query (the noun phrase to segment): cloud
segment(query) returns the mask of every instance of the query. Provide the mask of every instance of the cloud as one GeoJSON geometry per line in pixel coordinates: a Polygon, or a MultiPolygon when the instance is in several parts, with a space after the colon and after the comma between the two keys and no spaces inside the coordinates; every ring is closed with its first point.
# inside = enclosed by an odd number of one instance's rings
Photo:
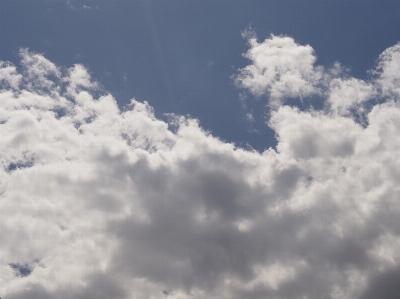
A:
{"type": "Polygon", "coordinates": [[[81,64],[67,69],[59,68],[42,55],[21,50],[21,70],[3,61],[0,70],[0,209],[2,213],[0,220],[0,281],[2,296],[15,299],[28,298],[271,298],[275,299],[308,298],[354,298],[365,299],[380,296],[394,298],[396,290],[391,276],[398,276],[400,261],[400,209],[398,203],[400,168],[400,111],[397,94],[396,58],[400,50],[398,45],[388,49],[380,57],[369,81],[348,77],[337,64],[333,70],[314,66],[315,56],[311,47],[298,45],[291,38],[272,36],[261,44],[250,38],[251,65],[237,72],[242,86],[259,95],[264,94],[274,103],[269,124],[276,131],[278,146],[260,153],[239,148],[222,141],[203,130],[197,120],[171,114],[169,123],[157,119],[148,103],[134,100],[121,111],[112,95],[104,93],[81,64]],[[318,92],[324,107],[305,109],[282,104],[285,97],[306,97],[318,92]]]}
{"type": "Polygon", "coordinates": [[[271,104],[276,105],[284,98],[289,97],[306,97],[311,95],[320,93],[319,85],[324,76],[323,69],[321,66],[314,66],[316,59],[313,49],[310,45],[303,46],[296,43],[293,38],[285,36],[276,36],[272,35],[262,43],[258,43],[256,35],[251,31],[247,30],[242,34],[248,41],[250,48],[243,56],[252,61],[252,64],[241,69],[235,79],[236,82],[240,87],[248,89],[256,96],[260,96],[268,93],[271,99],[271,104]]]}
{"type": "Polygon", "coordinates": [[[387,96],[391,96],[397,99],[400,93],[399,85],[400,77],[399,73],[400,67],[400,43],[394,46],[385,50],[379,57],[376,71],[372,72],[379,75],[378,82],[382,90],[382,93],[387,96]]]}

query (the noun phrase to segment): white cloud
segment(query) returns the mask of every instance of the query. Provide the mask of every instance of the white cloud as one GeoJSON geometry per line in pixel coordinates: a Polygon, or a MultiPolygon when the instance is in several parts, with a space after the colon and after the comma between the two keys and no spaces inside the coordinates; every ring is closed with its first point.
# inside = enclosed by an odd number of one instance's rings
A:
{"type": "Polygon", "coordinates": [[[54,81],[50,76],[53,76],[53,79],[58,79],[61,74],[59,69],[53,63],[46,59],[40,54],[30,54],[28,49],[21,49],[20,52],[21,60],[21,64],[24,69],[24,78],[26,85],[25,85],[28,90],[33,90],[36,92],[47,92],[51,90],[57,91],[58,87],[54,81]]]}
{"type": "Polygon", "coordinates": [[[387,95],[392,96],[397,99],[399,97],[400,93],[400,42],[398,44],[385,50],[379,57],[377,66],[377,70],[374,73],[379,75],[378,82],[382,90],[382,93],[387,96],[387,95]]]}
{"type": "Polygon", "coordinates": [[[334,78],[330,83],[328,97],[328,102],[331,106],[332,111],[341,115],[346,116],[351,116],[354,112],[358,115],[363,115],[365,112],[363,108],[363,104],[374,97],[376,93],[373,85],[367,83],[362,80],[357,79],[353,78],[345,79],[347,78],[334,78]]]}
{"type": "Polygon", "coordinates": [[[318,86],[323,78],[323,68],[320,66],[313,67],[316,60],[312,47],[308,45],[304,46],[297,44],[291,37],[283,36],[272,36],[261,43],[259,43],[254,33],[247,31],[243,34],[248,40],[250,48],[243,56],[252,61],[252,64],[240,70],[238,75],[235,80],[238,85],[249,90],[257,96],[269,94],[273,105],[277,105],[282,99],[289,97],[305,97],[321,92],[318,86]]]}
{"type": "Polygon", "coordinates": [[[10,87],[16,89],[18,88],[22,76],[17,73],[16,67],[9,63],[5,62],[0,62],[0,83],[2,88],[4,84],[8,86],[6,87],[10,87]]]}
{"type": "Polygon", "coordinates": [[[242,85],[257,93],[271,94],[274,105],[269,124],[276,132],[278,147],[261,153],[241,149],[219,140],[203,130],[197,120],[171,115],[171,123],[158,120],[149,104],[134,101],[122,112],[111,95],[95,96],[99,88],[81,64],[64,71],[40,55],[25,50],[21,52],[23,68],[20,73],[9,63],[1,63],[2,88],[0,94],[0,232],[0,275],[1,295],[7,298],[271,298],[281,299],[302,298],[376,298],[385,293],[387,298],[395,298],[399,273],[400,257],[400,209],[398,203],[400,172],[400,110],[396,94],[399,84],[392,69],[399,51],[398,45],[388,49],[381,55],[375,75],[370,81],[363,81],[314,66],[315,56],[310,46],[299,46],[290,37],[272,37],[263,43],[251,42],[254,67],[239,70],[242,85]],[[316,92],[326,101],[323,109],[302,111],[297,108],[279,105],[278,98],[286,96],[306,96],[316,92]],[[355,114],[361,109],[367,122],[361,124],[355,114]]]}

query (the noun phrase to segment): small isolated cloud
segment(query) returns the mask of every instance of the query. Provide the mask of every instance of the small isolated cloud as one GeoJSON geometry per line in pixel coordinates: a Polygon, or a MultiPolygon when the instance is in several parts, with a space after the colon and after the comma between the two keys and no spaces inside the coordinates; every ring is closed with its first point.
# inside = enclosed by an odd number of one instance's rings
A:
{"type": "Polygon", "coordinates": [[[81,7],[85,10],[96,10],[100,8],[97,6],[93,6],[85,5],[85,4],[81,7]]]}
{"type": "Polygon", "coordinates": [[[278,142],[277,148],[260,153],[239,148],[221,141],[202,129],[197,120],[173,115],[170,123],[157,119],[149,104],[134,100],[121,111],[111,94],[99,95],[99,88],[82,64],[63,70],[39,54],[21,50],[21,71],[10,63],[1,62],[0,75],[0,229],[0,281],[2,297],[15,299],[30,298],[173,298],[216,298],[327,299],[348,298],[365,299],[381,297],[396,298],[400,263],[400,136],[400,109],[397,93],[400,87],[395,69],[400,48],[397,44],[381,55],[369,81],[340,76],[340,72],[314,66],[315,56],[311,47],[298,45],[290,37],[272,37],[261,43],[251,39],[248,55],[253,64],[239,71],[238,79],[241,85],[258,95],[265,94],[275,102],[268,124],[275,130],[278,142]],[[305,110],[280,104],[284,97],[304,97],[318,93],[325,103],[323,108],[305,110]]]}
{"type": "Polygon", "coordinates": [[[271,99],[272,104],[277,104],[282,98],[289,97],[306,97],[311,95],[320,93],[319,85],[324,76],[323,69],[321,66],[314,66],[316,59],[312,47],[308,45],[304,46],[297,44],[293,38],[285,36],[272,36],[261,43],[259,43],[256,36],[253,32],[246,30],[243,35],[248,41],[250,48],[243,56],[252,61],[252,64],[240,70],[235,79],[237,85],[247,89],[256,96],[260,96],[268,93],[271,99]]]}
{"type": "Polygon", "coordinates": [[[67,0],[66,2],[65,2],[68,9],[75,10],[82,10],[87,11],[98,10],[99,8],[99,6],[95,5],[97,6],[85,4],[80,5],[77,7],[73,4],[78,4],[74,1],[67,0]]]}

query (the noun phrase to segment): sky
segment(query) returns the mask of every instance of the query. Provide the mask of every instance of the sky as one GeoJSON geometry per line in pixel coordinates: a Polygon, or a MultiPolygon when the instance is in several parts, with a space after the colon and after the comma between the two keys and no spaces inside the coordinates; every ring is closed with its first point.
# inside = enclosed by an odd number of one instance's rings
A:
{"type": "Polygon", "coordinates": [[[400,101],[400,3],[393,1],[182,1],[171,0],[155,1],[10,1],[0,1],[0,298],[25,299],[69,298],[174,299],[242,299],[354,299],[398,298],[400,273],[400,101]]]}

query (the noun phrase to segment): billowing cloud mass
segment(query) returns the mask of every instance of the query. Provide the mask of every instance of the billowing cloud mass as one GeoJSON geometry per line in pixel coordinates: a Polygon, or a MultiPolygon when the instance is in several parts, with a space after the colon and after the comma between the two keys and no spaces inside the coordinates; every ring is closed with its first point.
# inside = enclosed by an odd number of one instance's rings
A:
{"type": "Polygon", "coordinates": [[[242,149],[221,141],[202,129],[197,120],[171,114],[168,123],[156,118],[148,103],[135,101],[121,110],[112,95],[104,93],[85,68],[79,64],[67,69],[56,66],[42,55],[21,49],[21,68],[4,61],[0,66],[0,284],[1,296],[8,299],[71,298],[77,299],[206,298],[240,299],[244,298],[293,299],[355,299],[398,298],[400,270],[400,111],[399,96],[400,43],[382,52],[368,80],[352,79],[338,63],[330,69],[315,65],[316,57],[311,46],[301,46],[290,37],[272,36],[259,44],[255,36],[249,36],[249,50],[245,55],[252,64],[238,71],[236,83],[271,104],[269,126],[275,130],[278,143],[276,149],[269,149],[262,153],[242,149]],[[303,99],[309,96],[318,97],[321,105],[317,108],[285,105],[287,99],[303,99]]]}

